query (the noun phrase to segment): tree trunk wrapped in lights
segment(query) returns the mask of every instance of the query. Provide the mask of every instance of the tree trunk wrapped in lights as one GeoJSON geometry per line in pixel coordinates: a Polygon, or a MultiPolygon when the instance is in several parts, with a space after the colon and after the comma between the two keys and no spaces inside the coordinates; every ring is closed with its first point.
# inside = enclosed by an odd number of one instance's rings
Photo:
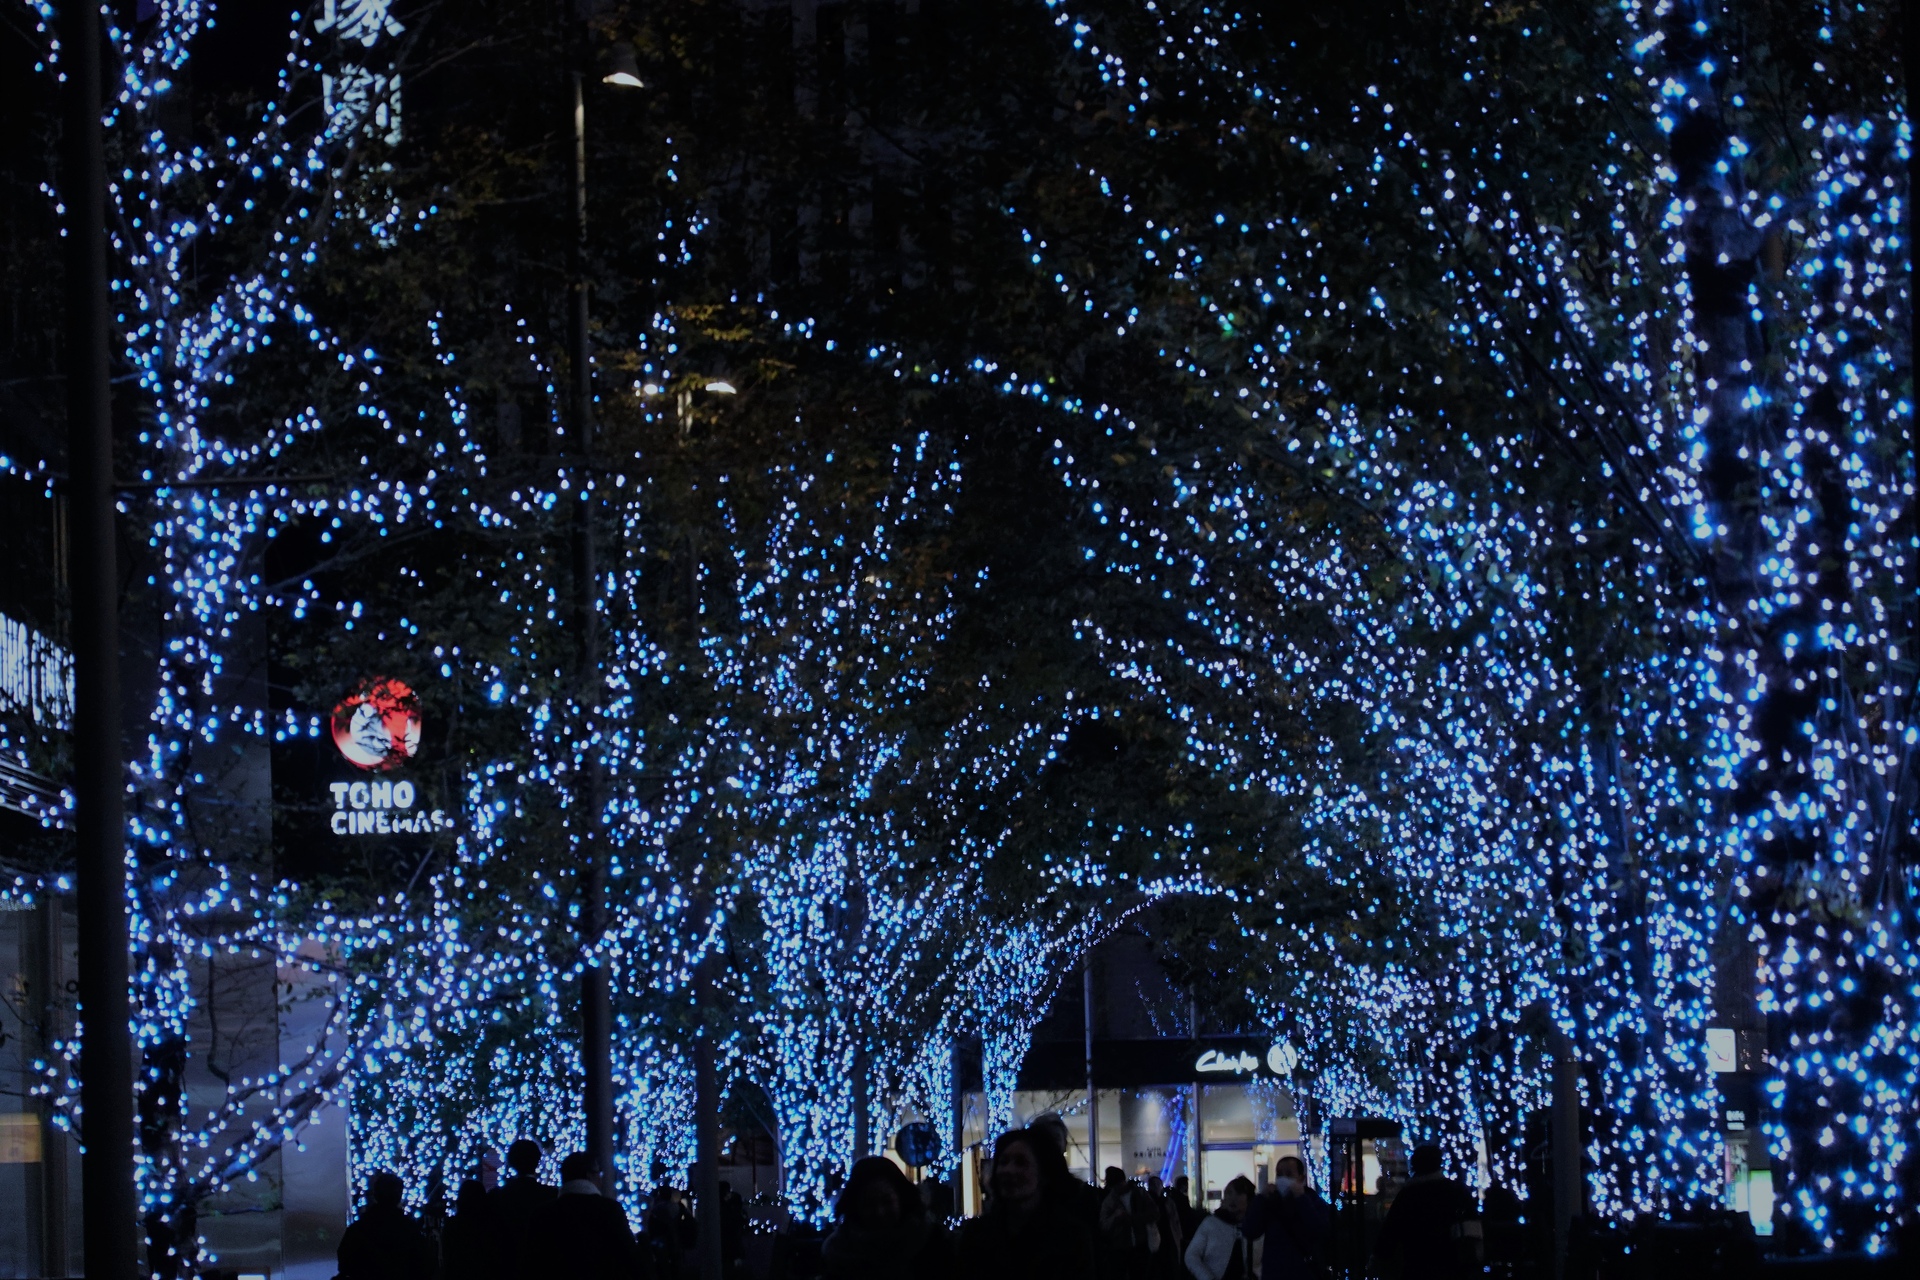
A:
{"type": "MultiPolygon", "coordinates": [[[[296,22],[264,103],[224,104],[211,137],[192,113],[176,110],[193,49],[212,27],[204,5],[166,5],[136,28],[108,25],[119,90],[106,105],[110,260],[119,379],[116,447],[124,538],[136,553],[121,641],[148,658],[126,688],[149,707],[128,772],[128,891],[132,915],[139,1149],[136,1171],[153,1266],[198,1265],[190,1224],[200,1206],[253,1183],[311,1118],[338,1097],[367,1043],[350,1018],[355,997],[337,935],[292,918],[292,898],[274,882],[265,762],[269,743],[287,729],[269,717],[261,614],[278,603],[262,572],[268,542],[291,521],[349,508],[376,521],[404,521],[420,495],[388,484],[320,495],[286,477],[285,460],[329,423],[382,414],[366,379],[380,372],[372,352],[345,350],[302,293],[336,228],[337,201],[364,161],[375,104],[363,94],[331,100],[323,113],[290,127],[283,103],[324,96],[320,80],[334,60],[306,56],[315,24],[296,22]],[[283,1054],[274,1021],[284,981],[313,1038],[283,1054]],[[256,394],[273,383],[302,388],[297,398],[256,394]]],[[[62,53],[50,33],[51,5],[34,3],[41,72],[59,73],[62,53]]],[[[45,1088],[84,1134],[85,1122],[54,1063],[45,1088]]]]}
{"type": "Polygon", "coordinates": [[[1920,1058],[1912,875],[1920,824],[1912,647],[1916,629],[1910,211],[1911,130],[1895,7],[1873,4],[1800,11],[1784,5],[1725,12],[1698,3],[1635,6],[1635,75],[1647,84],[1666,147],[1660,178],[1671,199],[1660,234],[1683,271],[1675,292],[1685,309],[1687,343],[1675,370],[1690,377],[1693,405],[1682,438],[1693,489],[1687,511],[1715,600],[1697,677],[1717,697],[1719,715],[1707,760],[1740,870],[1728,924],[1757,960],[1760,1008],[1772,1027],[1761,1127],[1784,1178],[1774,1177],[1785,1220],[1807,1243],[1882,1252],[1904,1204],[1900,1180],[1920,1127],[1911,1087],[1920,1058]]]}

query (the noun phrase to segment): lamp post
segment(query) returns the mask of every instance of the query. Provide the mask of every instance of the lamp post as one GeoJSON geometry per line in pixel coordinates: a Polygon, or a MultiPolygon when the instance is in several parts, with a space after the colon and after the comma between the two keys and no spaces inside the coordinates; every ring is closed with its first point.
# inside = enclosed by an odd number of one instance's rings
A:
{"type": "Polygon", "coordinates": [[[719,1149],[718,1095],[714,1048],[718,1031],[711,1013],[714,957],[711,951],[701,959],[695,970],[695,1001],[700,1017],[695,1040],[696,1104],[696,1176],[695,1195],[698,1280],[722,1280],[723,1264],[722,1218],[718,1171],[719,1149]]]}
{"type": "MultiPolygon", "coordinates": [[[[589,345],[589,284],[587,276],[587,212],[584,56],[577,56],[572,74],[573,142],[572,186],[574,232],[571,249],[569,420],[579,488],[573,544],[579,695],[586,746],[582,786],[581,850],[586,870],[578,939],[583,954],[596,947],[606,926],[606,873],[600,833],[605,802],[604,770],[590,738],[599,701],[601,659],[597,599],[597,550],[594,524],[592,375],[589,345]]],[[[587,1149],[600,1171],[603,1192],[611,1190],[613,1179],[613,1117],[611,975],[606,965],[589,955],[581,975],[581,1038],[587,1149]]],[[[625,47],[624,66],[619,58],[604,82],[626,87],[643,87],[630,45],[625,47]]],[[[576,0],[571,13],[579,54],[585,54],[584,27],[576,0]]]]}
{"type": "Polygon", "coordinates": [[[106,220],[99,6],[68,2],[59,6],[61,65],[66,83],[61,193],[67,211],[68,427],[75,709],[73,720],[79,994],[84,1022],[80,1072],[85,1144],[82,1177],[86,1275],[94,1280],[133,1280],[138,1267],[134,1173],[134,1075],[129,992],[129,945],[119,684],[116,544],[108,354],[109,332],[104,230],[106,220]]]}
{"type": "Polygon", "coordinates": [[[1100,1166],[1100,1120],[1099,1101],[1094,1072],[1093,1054],[1094,1038],[1094,980],[1090,953],[1083,961],[1084,1060],[1088,1101],[1088,1152],[1090,1181],[1097,1187],[1102,1185],[1103,1176],[1100,1166]]]}
{"type": "Polygon", "coordinates": [[[73,545],[73,812],[81,990],[81,1101],[87,1150],[81,1161],[81,1207],[86,1228],[86,1274],[97,1280],[132,1280],[137,1264],[132,1159],[132,1038],[127,980],[127,853],[123,805],[127,781],[121,758],[121,705],[119,701],[119,578],[113,544],[113,418],[108,388],[108,263],[106,247],[106,152],[100,131],[100,7],[65,3],[60,8],[60,60],[67,84],[60,197],[67,209],[67,510],[73,545]]]}
{"type": "Polygon", "coordinates": [[[1579,1087],[1580,1060],[1570,1039],[1561,1032],[1552,1037],[1552,1096],[1550,1118],[1553,1256],[1552,1273],[1556,1280],[1564,1280],[1569,1271],[1572,1234],[1575,1221],[1584,1215],[1585,1189],[1581,1166],[1581,1103],[1579,1087]]]}
{"type": "MultiPolygon", "coordinates": [[[[589,332],[584,26],[575,0],[573,27],[580,37],[573,75],[573,234],[571,254],[569,421],[581,484],[574,539],[574,574],[581,703],[590,725],[599,701],[600,644],[596,590],[597,564],[591,483],[593,443],[592,383],[589,332]]],[[[713,1028],[710,1015],[713,964],[704,956],[695,971],[695,1005],[701,1017],[694,1048],[696,1076],[696,1200],[699,1280],[722,1280],[721,1217],[718,1190],[719,1134],[713,1028]]],[[[611,1186],[613,1162],[613,1114],[611,976],[605,965],[589,962],[582,971],[581,1028],[587,1149],[602,1173],[604,1191],[611,1186]]],[[[606,872],[598,837],[605,799],[604,771],[596,753],[589,748],[583,774],[585,892],[579,933],[582,952],[596,945],[606,925],[606,872]]],[[[632,44],[615,45],[602,83],[627,88],[645,88],[632,44]]],[[[733,394],[735,388],[722,380],[706,388],[720,394],[733,394]]],[[[691,610],[697,624],[697,602],[691,610]]]]}

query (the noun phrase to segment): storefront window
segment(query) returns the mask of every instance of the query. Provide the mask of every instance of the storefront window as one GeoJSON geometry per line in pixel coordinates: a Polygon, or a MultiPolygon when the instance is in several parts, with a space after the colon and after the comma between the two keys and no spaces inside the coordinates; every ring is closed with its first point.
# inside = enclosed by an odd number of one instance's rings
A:
{"type": "Polygon", "coordinates": [[[50,1044],[70,1024],[71,1000],[65,985],[73,973],[72,926],[56,902],[28,906],[0,904],[0,1279],[80,1275],[79,1164],[77,1148],[69,1134],[51,1125],[46,1104],[31,1095],[39,1076],[33,1064],[53,1057],[50,1044]]]}
{"type": "Polygon", "coordinates": [[[1290,1095],[1282,1084],[1264,1081],[1249,1084],[1195,1085],[1200,1095],[1199,1185],[1204,1185],[1207,1203],[1217,1203],[1226,1184],[1237,1176],[1245,1176],[1262,1190],[1269,1184],[1273,1163],[1283,1155],[1302,1155],[1300,1132],[1290,1095]]]}
{"type": "MultiPolygon", "coordinates": [[[[1076,1179],[1098,1182],[1108,1167],[1118,1167],[1138,1182],[1156,1175],[1169,1185],[1183,1175],[1203,1189],[1207,1202],[1216,1204],[1225,1185],[1235,1176],[1245,1176],[1264,1189],[1275,1161],[1285,1154],[1304,1155],[1292,1101],[1284,1086],[1271,1080],[1247,1084],[1171,1085],[1099,1090],[1099,1142],[1097,1157],[1089,1148],[1088,1096],[1085,1090],[1023,1090],[1015,1093],[1014,1122],[1020,1126],[1049,1111],[1060,1115],[1068,1132],[1067,1164],[1076,1179]]],[[[971,1151],[963,1173],[963,1204],[967,1212],[979,1212],[978,1172],[995,1136],[984,1132],[985,1098],[975,1091],[965,1098],[964,1138],[971,1151]]]]}

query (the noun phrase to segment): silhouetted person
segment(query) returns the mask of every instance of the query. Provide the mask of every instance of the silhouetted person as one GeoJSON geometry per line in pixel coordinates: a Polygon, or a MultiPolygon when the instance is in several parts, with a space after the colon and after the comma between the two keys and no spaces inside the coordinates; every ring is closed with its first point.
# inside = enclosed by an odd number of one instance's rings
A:
{"type": "Polygon", "coordinates": [[[398,1176],[389,1172],[375,1173],[369,1182],[367,1203],[360,1216],[344,1231],[337,1250],[338,1280],[431,1280],[436,1266],[433,1249],[419,1222],[403,1209],[404,1184],[398,1176]]]}
{"type": "Polygon", "coordinates": [[[1437,1145],[1427,1144],[1416,1147],[1410,1158],[1411,1179],[1397,1193],[1383,1225],[1376,1249],[1377,1259],[1386,1263],[1398,1262],[1401,1280],[1457,1280],[1467,1274],[1456,1229],[1474,1213],[1474,1199],[1461,1184],[1442,1175],[1442,1152],[1437,1145]]]}
{"type": "Polygon", "coordinates": [[[958,1273],[973,1280],[1089,1280],[1100,1275],[1096,1225],[1088,1221],[1083,1193],[1092,1190],[1072,1177],[1052,1136],[1026,1129],[1003,1134],[996,1143],[990,1179],[993,1196],[984,1214],[961,1225],[957,1246],[958,1273]]]}
{"type": "Polygon", "coordinates": [[[1307,1184],[1306,1166],[1298,1157],[1286,1156],[1276,1161],[1272,1186],[1266,1193],[1255,1196],[1242,1221],[1242,1232],[1249,1241],[1264,1240],[1259,1280],[1316,1280],[1325,1274],[1321,1262],[1326,1246],[1332,1211],[1325,1200],[1307,1184]]]}
{"type": "Polygon", "coordinates": [[[746,1211],[744,1199],[735,1191],[728,1180],[719,1181],[723,1274],[732,1275],[743,1266],[746,1228],[746,1211]]]}
{"type": "Polygon", "coordinates": [[[506,1161],[509,1175],[488,1197],[487,1207],[492,1218],[498,1255],[503,1270],[511,1273],[520,1265],[528,1230],[536,1214],[558,1195],[557,1189],[538,1180],[538,1169],[542,1153],[540,1145],[532,1139],[521,1138],[509,1145],[506,1161]]]}
{"type": "MultiPolygon", "coordinates": [[[[1099,1187],[1070,1177],[1069,1200],[1091,1229],[1097,1233],[1100,1225],[1100,1211],[1103,1195],[1099,1187]]],[[[1050,1142],[1060,1154],[1063,1167],[1070,1145],[1070,1139],[1065,1120],[1055,1112],[1046,1112],[1032,1119],[1027,1128],[1050,1142]]]]}
{"type": "Polygon", "coordinates": [[[492,1280],[500,1274],[497,1240],[487,1202],[487,1194],[483,1181],[475,1178],[463,1182],[459,1188],[453,1215],[446,1220],[441,1233],[440,1280],[492,1280]]]}
{"type": "Polygon", "coordinates": [[[1027,1131],[1045,1136],[1064,1157],[1070,1146],[1069,1132],[1064,1119],[1056,1112],[1048,1111],[1034,1117],[1028,1122],[1027,1131]]]}
{"type": "Polygon", "coordinates": [[[1520,1266],[1530,1254],[1527,1228],[1522,1224],[1523,1204],[1515,1192],[1504,1185],[1494,1184],[1485,1192],[1482,1214],[1484,1261],[1490,1268],[1505,1267],[1510,1269],[1520,1266]]]}
{"type": "Polygon", "coordinates": [[[1152,1206],[1154,1230],[1149,1241],[1152,1253],[1150,1267],[1152,1274],[1165,1280],[1176,1280],[1181,1273],[1182,1259],[1187,1241],[1174,1192],[1165,1186],[1158,1174],[1148,1178],[1146,1192],[1152,1206]]]}
{"type": "Polygon", "coordinates": [[[430,1240],[437,1242],[450,1212],[445,1179],[437,1168],[429,1177],[425,1202],[419,1219],[430,1240]]]}
{"type": "Polygon", "coordinates": [[[931,1220],[943,1223],[956,1216],[953,1184],[949,1179],[930,1178],[918,1185],[922,1201],[931,1220]]]}
{"type": "Polygon", "coordinates": [[[657,1164],[653,1170],[655,1183],[643,1216],[643,1243],[654,1275],[661,1280],[678,1280],[693,1227],[693,1217],[681,1192],[667,1181],[667,1171],[664,1164],[657,1164]]]}
{"type": "Polygon", "coordinates": [[[1192,1240],[1201,1222],[1208,1214],[1207,1210],[1192,1197],[1190,1179],[1183,1175],[1176,1178],[1170,1193],[1180,1222],[1183,1242],[1192,1240]]]}
{"type": "Polygon", "coordinates": [[[830,1280],[934,1280],[950,1274],[953,1246],[944,1226],[928,1217],[916,1188],[889,1159],[869,1156],[855,1162],[835,1205],[835,1226],[821,1246],[822,1274],[830,1280]]]}
{"type": "Polygon", "coordinates": [[[1117,1166],[1105,1170],[1105,1185],[1099,1212],[1100,1232],[1109,1280],[1144,1280],[1150,1255],[1149,1229],[1152,1224],[1152,1210],[1145,1193],[1117,1166]]]}
{"type": "Polygon", "coordinates": [[[1219,1210],[1200,1222],[1184,1254],[1185,1267],[1196,1280],[1248,1280],[1249,1245],[1239,1226],[1256,1192],[1252,1182],[1242,1175],[1231,1180],[1223,1190],[1219,1210]]]}
{"type": "Polygon", "coordinates": [[[591,1155],[577,1151],[564,1158],[561,1167],[562,1182],[557,1195],[535,1213],[527,1234],[519,1274],[530,1280],[630,1280],[638,1262],[637,1248],[624,1211],[616,1201],[603,1195],[599,1185],[601,1172],[591,1155]]]}

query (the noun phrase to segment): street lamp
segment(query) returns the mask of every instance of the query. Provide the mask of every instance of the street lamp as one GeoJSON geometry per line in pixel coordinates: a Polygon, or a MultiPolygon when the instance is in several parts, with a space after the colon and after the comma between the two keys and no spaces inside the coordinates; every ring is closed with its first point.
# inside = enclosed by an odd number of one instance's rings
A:
{"type": "MultiPolygon", "coordinates": [[[[574,235],[571,251],[570,372],[569,422],[573,449],[583,472],[576,509],[574,586],[582,710],[590,719],[598,707],[600,640],[594,585],[598,576],[590,482],[593,442],[592,387],[589,344],[589,284],[587,276],[587,212],[584,56],[575,56],[572,79],[574,139],[573,191],[574,235]]],[[[587,1146],[609,1188],[613,1172],[613,1114],[611,977],[605,964],[587,964],[581,978],[581,1042],[587,1146]]],[[[604,808],[605,782],[600,764],[589,745],[583,780],[583,847],[587,871],[578,937],[584,950],[597,945],[606,926],[606,871],[596,837],[604,808]]],[[[613,71],[603,81],[623,87],[642,87],[631,44],[615,49],[613,71]]],[[[574,47],[583,53],[584,29],[575,26],[582,44],[574,47]]]]}
{"type": "MultiPolygon", "coordinates": [[[[715,1029],[711,1022],[713,957],[703,956],[694,973],[695,1005],[701,1021],[695,1038],[696,1148],[695,1190],[699,1280],[721,1280],[723,1267],[718,1180],[718,1094],[714,1056],[715,1029]]],[[[605,1178],[611,1178],[613,1123],[611,1056],[612,1023],[610,975],[604,966],[588,966],[582,973],[582,1036],[589,1152],[595,1155],[605,1178]]],[[[573,409],[576,445],[584,462],[590,461],[592,424],[588,332],[585,111],[582,73],[574,74],[576,236],[574,249],[575,289],[572,323],[573,409]]],[[[591,585],[598,580],[589,502],[579,502],[577,598],[581,633],[581,665],[588,695],[597,701],[598,621],[591,585]]],[[[601,859],[590,852],[587,879],[587,910],[583,912],[582,936],[596,942],[605,924],[605,872],[601,859]]],[[[633,44],[622,42],[614,45],[603,83],[628,88],[644,88],[633,44]]],[[[597,762],[589,755],[586,780],[589,821],[596,821],[603,807],[604,780],[597,762]]],[[[703,389],[713,394],[735,395],[736,387],[722,376],[708,379],[703,389]]]]}
{"type": "Polygon", "coordinates": [[[630,88],[646,88],[638,68],[636,52],[632,43],[620,42],[613,46],[610,58],[610,69],[603,77],[603,83],[630,88]]]}

